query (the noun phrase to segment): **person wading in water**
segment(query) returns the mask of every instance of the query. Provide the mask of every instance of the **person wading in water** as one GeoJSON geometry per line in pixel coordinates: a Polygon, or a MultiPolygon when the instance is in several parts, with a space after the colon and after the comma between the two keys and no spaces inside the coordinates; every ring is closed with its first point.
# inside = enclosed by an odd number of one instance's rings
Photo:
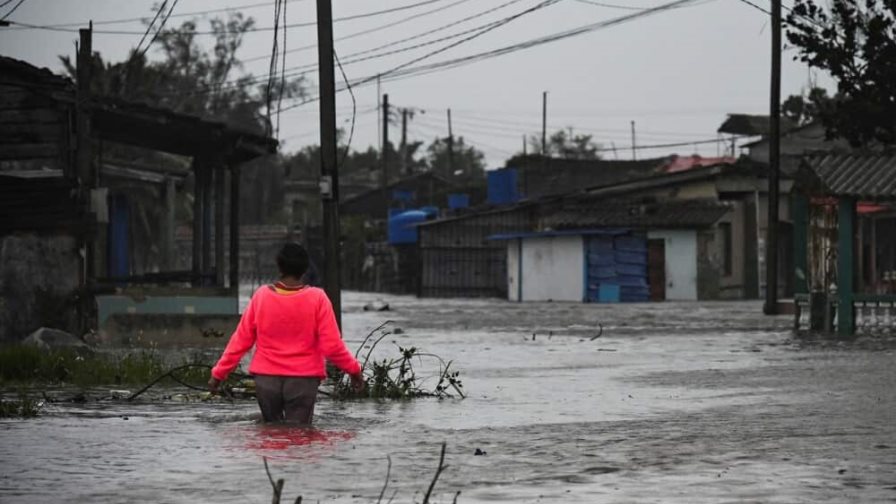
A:
{"type": "Polygon", "coordinates": [[[254,344],[255,350],[248,371],[255,379],[257,400],[265,423],[283,421],[311,425],[319,383],[326,377],[325,358],[351,377],[352,387],[359,391],[365,386],[361,367],[341,338],[331,303],[323,290],[306,285],[302,280],[309,266],[309,257],[305,248],[296,243],[288,243],[277,254],[277,264],[282,278],[274,284],[260,287],[253,295],[236,329],[217,364],[213,367],[208,385],[211,392],[217,392],[220,385],[237,366],[244,355],[254,344]]]}

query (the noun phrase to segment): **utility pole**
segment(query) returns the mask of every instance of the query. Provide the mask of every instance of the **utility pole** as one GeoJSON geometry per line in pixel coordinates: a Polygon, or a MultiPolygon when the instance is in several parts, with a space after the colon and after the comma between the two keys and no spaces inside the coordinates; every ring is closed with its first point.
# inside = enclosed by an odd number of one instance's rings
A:
{"type": "Polygon", "coordinates": [[[408,173],[407,158],[407,123],[409,111],[406,107],[401,109],[402,117],[402,124],[401,145],[400,150],[401,154],[400,162],[402,175],[411,175],[408,173]]]}
{"type": "Polygon", "coordinates": [[[382,130],[382,148],[381,152],[382,162],[382,197],[385,208],[385,216],[388,227],[389,208],[390,200],[388,192],[388,151],[389,145],[388,136],[390,111],[388,94],[384,94],[382,101],[383,105],[382,130]]]}
{"type": "Polygon", "coordinates": [[[631,122],[631,143],[632,159],[635,160],[637,159],[636,149],[637,151],[636,142],[636,137],[635,122],[633,119],[631,122]]]}
{"type": "Polygon", "coordinates": [[[524,156],[528,155],[527,154],[527,149],[526,134],[522,135],[523,155],[524,156]]]}
{"type": "Polygon", "coordinates": [[[451,108],[447,109],[448,131],[447,148],[448,146],[448,176],[449,178],[454,176],[454,145],[452,124],[451,113],[451,108]]]}
{"type": "MultiPolygon", "coordinates": [[[[77,87],[76,116],[76,168],[73,174],[70,170],[67,175],[80,182],[80,203],[88,209],[92,198],[91,193],[96,184],[93,162],[93,151],[90,130],[89,105],[91,98],[92,60],[92,20],[88,29],[79,29],[80,41],[76,57],[77,87]]],[[[95,235],[93,230],[83,233],[84,256],[82,264],[81,287],[89,287],[95,277],[95,235]]],[[[90,328],[88,296],[82,294],[78,307],[78,328],[81,335],[90,328]]]]}
{"type": "Polygon", "coordinates": [[[333,307],[337,322],[341,326],[341,286],[339,201],[339,190],[337,156],[337,136],[335,106],[335,88],[334,59],[331,0],[317,0],[317,18],[319,73],[321,169],[320,189],[322,194],[324,246],[324,287],[333,307]]]}
{"type": "Polygon", "coordinates": [[[546,129],[546,125],[547,95],[547,91],[543,91],[542,124],[542,146],[541,153],[543,157],[547,157],[546,129]]]}
{"type": "Polygon", "coordinates": [[[768,218],[765,249],[766,259],[766,292],[764,308],[764,313],[768,315],[778,314],[777,300],[778,274],[778,231],[779,197],[780,143],[780,105],[781,77],[781,0],[772,0],[772,26],[770,112],[770,138],[768,192],[768,218]]]}

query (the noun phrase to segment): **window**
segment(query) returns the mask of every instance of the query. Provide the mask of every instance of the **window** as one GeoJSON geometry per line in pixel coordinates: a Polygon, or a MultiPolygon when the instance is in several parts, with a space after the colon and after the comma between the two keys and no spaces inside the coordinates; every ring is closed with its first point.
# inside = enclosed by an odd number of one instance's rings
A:
{"type": "Polygon", "coordinates": [[[731,276],[733,272],[733,260],[732,255],[733,251],[732,240],[732,227],[730,222],[724,222],[719,224],[719,228],[721,236],[722,257],[723,267],[723,272],[725,276],[731,276]]]}

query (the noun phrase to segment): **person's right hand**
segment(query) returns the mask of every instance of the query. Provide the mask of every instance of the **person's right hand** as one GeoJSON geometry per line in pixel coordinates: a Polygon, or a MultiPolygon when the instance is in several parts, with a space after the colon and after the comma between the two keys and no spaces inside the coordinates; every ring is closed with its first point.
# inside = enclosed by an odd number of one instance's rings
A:
{"type": "Polygon", "coordinates": [[[352,389],[357,393],[359,393],[363,391],[365,387],[365,380],[362,372],[358,372],[360,373],[350,375],[352,389]]]}

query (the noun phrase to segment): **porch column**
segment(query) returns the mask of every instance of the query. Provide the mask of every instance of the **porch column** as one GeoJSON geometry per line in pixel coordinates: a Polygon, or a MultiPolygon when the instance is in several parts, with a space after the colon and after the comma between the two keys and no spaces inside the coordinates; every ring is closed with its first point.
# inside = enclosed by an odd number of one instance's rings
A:
{"type": "Polygon", "coordinates": [[[202,163],[203,180],[202,225],[202,272],[203,276],[201,285],[206,286],[210,283],[207,277],[211,270],[211,260],[212,220],[213,166],[210,158],[203,158],[202,163]]]}
{"type": "Polygon", "coordinates": [[[793,223],[793,265],[794,269],[793,274],[793,289],[795,294],[803,294],[808,293],[808,233],[809,203],[808,199],[805,195],[794,192],[791,197],[791,216],[793,223]]]}
{"type": "Polygon", "coordinates": [[[837,333],[841,336],[852,336],[855,331],[853,302],[854,290],[855,265],[854,256],[854,238],[856,203],[855,198],[841,197],[838,202],[838,268],[837,272],[838,314],[837,333]]]}
{"type": "Polygon", "coordinates": [[[202,218],[203,210],[202,206],[204,198],[203,194],[204,190],[202,168],[198,158],[194,157],[192,163],[192,168],[194,179],[193,210],[192,235],[192,255],[191,259],[192,283],[194,287],[200,285],[201,281],[202,265],[201,261],[202,257],[202,228],[203,222],[202,218]]]}
{"type": "Polygon", "coordinates": [[[230,240],[230,287],[237,295],[239,292],[239,231],[240,173],[238,165],[232,164],[230,167],[230,240]]]}
{"type": "Polygon", "coordinates": [[[163,228],[163,238],[164,248],[162,251],[162,271],[174,271],[176,268],[176,221],[175,217],[176,209],[176,187],[174,177],[167,176],[165,180],[164,192],[165,204],[165,214],[163,228]]]}
{"type": "Polygon", "coordinates": [[[221,288],[225,288],[225,204],[226,166],[216,166],[214,171],[215,175],[215,271],[216,275],[215,282],[217,287],[221,288]]]}

